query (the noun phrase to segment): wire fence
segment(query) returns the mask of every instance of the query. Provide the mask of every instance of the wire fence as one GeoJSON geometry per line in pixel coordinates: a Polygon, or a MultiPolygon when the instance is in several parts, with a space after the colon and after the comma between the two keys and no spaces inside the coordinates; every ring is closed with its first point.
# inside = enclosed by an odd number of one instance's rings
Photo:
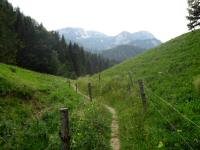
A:
{"type": "Polygon", "coordinates": [[[182,139],[182,141],[187,148],[191,150],[196,149],[196,148],[199,144],[200,140],[199,141],[200,133],[200,126],[195,122],[188,117],[183,113],[182,113],[172,104],[154,92],[146,86],[144,84],[144,88],[146,93],[148,97],[149,105],[150,103],[152,107],[161,117],[161,118],[167,122],[173,130],[177,131],[172,133],[174,133],[182,139]],[[177,119],[180,118],[181,120],[177,122],[175,121],[173,122],[172,123],[170,119],[172,119],[173,117],[177,119]],[[178,126],[182,128],[184,129],[182,130],[181,130],[177,128],[178,126]],[[188,126],[186,122],[191,123],[189,124],[193,126],[188,126]],[[186,124],[184,125],[180,122],[184,122],[184,120],[186,124]],[[177,118],[173,115],[177,114],[177,118]],[[168,115],[172,117],[166,117],[168,116],[168,115]],[[191,131],[194,130],[193,132],[191,131]]]}
{"type": "MultiPolygon", "coordinates": [[[[200,126],[199,124],[195,122],[186,115],[176,108],[176,106],[172,104],[160,96],[145,85],[144,84],[144,89],[146,94],[148,94],[147,96],[151,95],[149,99],[148,97],[148,102],[150,103],[152,107],[161,117],[164,121],[168,123],[168,125],[176,132],[172,132],[174,133],[179,137],[187,148],[191,150],[196,149],[196,146],[198,146],[200,141],[199,139],[200,135],[200,126]],[[175,122],[172,122],[173,118],[171,118],[172,114],[175,120],[173,121],[175,122]],[[180,122],[177,122],[176,122],[179,117],[180,122]],[[185,124],[184,126],[181,122],[185,122],[185,124]],[[194,143],[194,140],[196,140],[197,143],[194,143]],[[181,129],[178,127],[180,127],[184,130],[179,130],[181,129]],[[178,117],[174,117],[174,115],[176,116],[178,117]],[[186,123],[190,123],[190,125],[188,124],[186,123]],[[167,116],[170,115],[170,117],[167,116]],[[191,131],[194,130],[194,132],[191,131]],[[157,101],[154,100],[156,99],[157,101]]],[[[133,82],[135,85],[139,82],[136,79],[128,82],[133,82]]]]}
{"type": "Polygon", "coordinates": [[[155,93],[150,90],[150,89],[145,86],[145,90],[146,90],[152,94],[152,95],[160,100],[164,103],[171,108],[181,117],[195,126],[199,129],[200,129],[200,126],[196,123],[190,119],[185,115],[183,114],[170,103],[168,102],[164,99],[155,93]]]}
{"type": "MultiPolygon", "coordinates": [[[[152,101],[150,101],[152,105],[154,108],[167,123],[168,121],[168,123],[171,127],[173,129],[176,131],[177,131],[176,127],[166,118],[164,114],[162,114],[162,113],[155,105],[152,101]]],[[[183,141],[188,147],[189,148],[192,150],[193,150],[192,146],[190,145],[184,137],[185,136],[183,136],[178,132],[176,132],[177,134],[183,141]]]]}
{"type": "MultiPolygon", "coordinates": [[[[144,86],[145,93],[149,95],[147,96],[151,95],[152,100],[148,98],[148,102],[152,105],[150,105],[161,118],[162,119],[171,127],[171,129],[175,131],[173,133],[175,137],[177,136],[181,139],[182,143],[186,148],[191,150],[196,149],[200,142],[200,125],[196,122],[191,119],[186,115],[176,108],[176,106],[172,104],[156,93],[154,92],[149,88],[145,85],[144,86]],[[198,141],[197,145],[193,145],[194,143],[193,144],[195,137],[198,141]],[[196,131],[198,132],[192,132],[191,129],[196,131]],[[172,117],[172,114],[174,118],[170,118],[172,117]],[[185,122],[184,123],[184,124],[181,123],[185,122]],[[192,137],[189,136],[192,135],[192,137]],[[156,99],[157,101],[154,100],[156,99]]],[[[127,81],[128,79],[128,84],[122,84],[125,82],[122,82],[121,86],[122,88],[123,86],[124,90],[137,87],[138,80],[136,79],[132,79],[131,73],[130,73],[126,76],[121,78],[121,80],[123,79],[127,81]],[[128,88],[124,88],[126,85],[128,88]]],[[[117,81],[119,84],[119,79],[117,81]]],[[[167,134],[173,134],[171,133],[167,132],[169,133],[167,134]]],[[[119,85],[118,88],[120,87],[119,85]]],[[[129,92],[131,91],[130,89],[129,92]]]]}

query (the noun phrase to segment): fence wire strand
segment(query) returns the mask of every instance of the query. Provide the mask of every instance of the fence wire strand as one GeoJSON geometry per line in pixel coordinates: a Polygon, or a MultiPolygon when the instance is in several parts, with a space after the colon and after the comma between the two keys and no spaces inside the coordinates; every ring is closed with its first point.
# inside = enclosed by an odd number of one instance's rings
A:
{"type": "MultiPolygon", "coordinates": [[[[176,127],[172,124],[170,122],[161,112],[161,110],[160,112],[158,108],[157,110],[157,108],[153,102],[151,101],[150,101],[152,105],[155,109],[165,121],[167,121],[172,128],[176,131],[176,127]]],[[[187,141],[180,133],[176,132],[178,134],[176,135],[180,135],[179,136],[190,149],[193,150],[192,146],[187,142],[187,141]]]]}
{"type": "Polygon", "coordinates": [[[151,93],[156,97],[159,98],[159,99],[170,107],[183,118],[191,123],[199,129],[200,129],[200,126],[186,116],[184,115],[178,110],[174,107],[171,105],[173,104],[171,104],[165,100],[164,99],[153,92],[148,88],[145,86],[144,85],[145,89],[145,90],[149,91],[151,93]]]}

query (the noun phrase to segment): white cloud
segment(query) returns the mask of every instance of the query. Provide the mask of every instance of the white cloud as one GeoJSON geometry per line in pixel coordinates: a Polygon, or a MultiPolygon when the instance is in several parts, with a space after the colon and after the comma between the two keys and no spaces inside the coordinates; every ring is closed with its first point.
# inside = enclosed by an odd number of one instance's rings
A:
{"type": "Polygon", "coordinates": [[[82,27],[86,29],[95,30],[103,32],[107,34],[112,35],[116,34],[124,30],[131,32],[142,30],[146,30],[153,33],[156,37],[164,41],[168,40],[185,32],[187,32],[187,21],[185,17],[187,14],[187,1],[179,0],[8,0],[16,7],[18,5],[25,15],[29,15],[38,21],[43,23],[45,27],[49,30],[54,30],[65,27],[82,27]]]}

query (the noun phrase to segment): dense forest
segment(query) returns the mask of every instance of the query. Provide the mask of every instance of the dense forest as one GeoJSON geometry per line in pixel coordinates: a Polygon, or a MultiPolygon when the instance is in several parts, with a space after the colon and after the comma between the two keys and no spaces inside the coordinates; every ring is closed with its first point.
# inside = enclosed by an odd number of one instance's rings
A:
{"type": "Polygon", "coordinates": [[[85,50],[76,43],[66,43],[64,37],[60,37],[58,33],[54,31],[49,32],[45,29],[43,25],[38,23],[30,17],[26,16],[21,12],[19,8],[15,8],[6,0],[0,0],[0,62],[4,63],[17,65],[22,67],[36,71],[41,72],[73,78],[83,75],[89,74],[93,74],[109,67],[112,65],[112,62],[98,55],[83,51],[85,50]]]}

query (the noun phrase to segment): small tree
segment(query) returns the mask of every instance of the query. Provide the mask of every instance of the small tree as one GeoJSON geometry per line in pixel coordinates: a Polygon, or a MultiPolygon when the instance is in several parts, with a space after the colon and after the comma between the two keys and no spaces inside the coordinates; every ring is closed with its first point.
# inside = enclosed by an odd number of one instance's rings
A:
{"type": "Polygon", "coordinates": [[[187,19],[191,22],[187,25],[189,29],[190,30],[195,29],[195,27],[200,26],[200,0],[188,0],[188,10],[189,16],[187,16],[187,19]]]}

